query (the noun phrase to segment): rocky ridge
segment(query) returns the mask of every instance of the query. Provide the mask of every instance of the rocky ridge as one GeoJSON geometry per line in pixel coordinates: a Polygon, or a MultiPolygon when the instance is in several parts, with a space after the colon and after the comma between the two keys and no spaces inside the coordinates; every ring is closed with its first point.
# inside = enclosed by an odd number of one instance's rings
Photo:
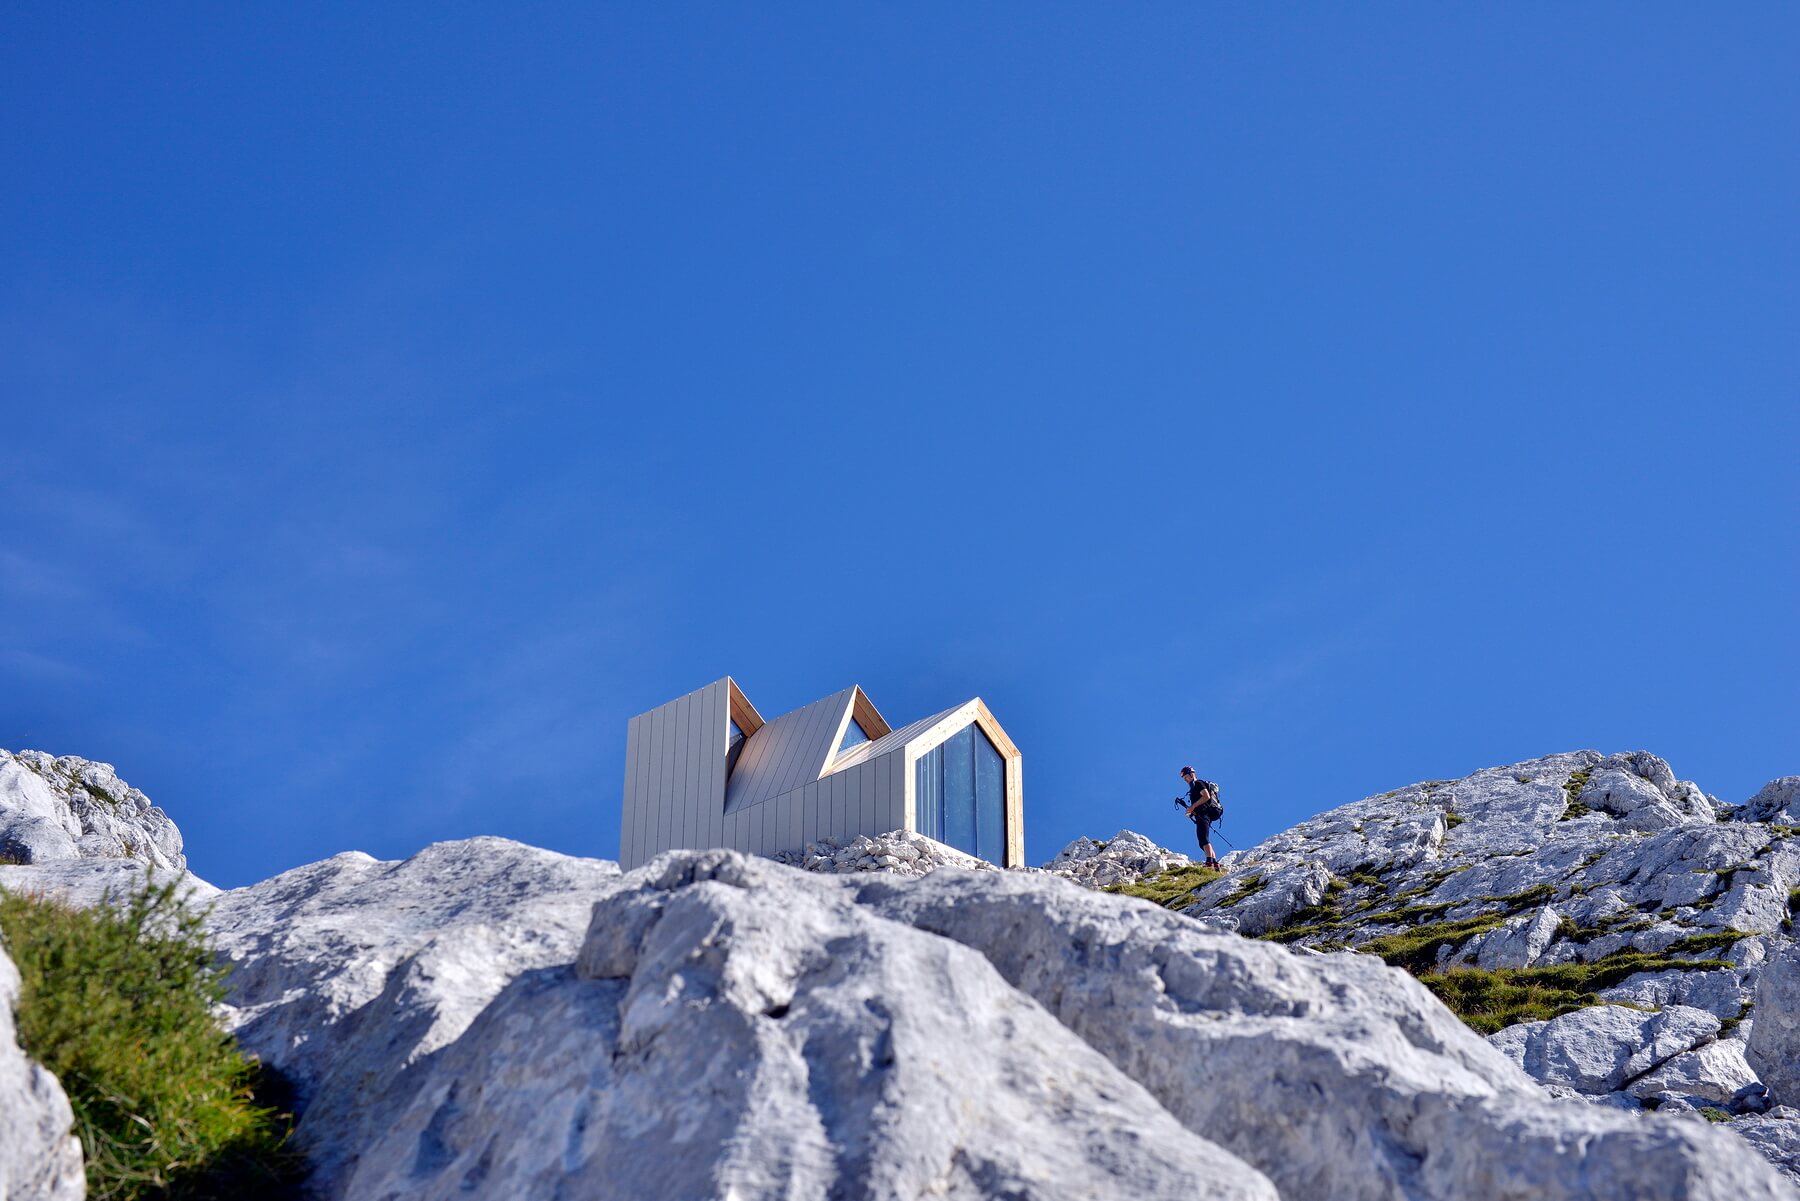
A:
{"type": "MultiPolygon", "coordinates": [[[[1406,971],[1329,948],[1350,942],[1419,971],[1479,954],[1496,932],[1488,958],[1540,962],[1571,935],[1557,893],[1492,872],[1468,892],[1438,893],[1454,879],[1532,856],[1455,847],[1507,844],[1504,784],[1480,772],[1469,780],[1419,787],[1415,804],[1333,812],[1236,856],[1220,881],[1179,855],[1127,831],[1104,843],[1080,839],[1044,868],[1004,873],[903,833],[807,850],[800,870],[728,851],[669,852],[632,873],[490,837],[435,845],[401,863],[346,853],[216,897],[209,922],[235,974],[226,1018],[242,1043],[294,1082],[301,1145],[321,1198],[584,1196],[1222,1197],[1312,1199],[1792,1198],[1794,1112],[1777,1105],[1719,1128],[1688,1109],[1751,1106],[1740,1079],[1782,1090],[1780,1065],[1800,1062],[1783,1025],[1743,1011],[1745,988],[1772,1012],[1795,985],[1785,938],[1728,925],[1730,944],[1628,943],[1592,961],[1633,998],[1479,1036],[1406,971]],[[1336,868],[1315,850],[1341,836],[1396,853],[1336,868]],[[1157,881],[1178,912],[1113,894],[1157,881]],[[1317,899],[1276,879],[1317,879],[1317,899]],[[1754,962],[1737,948],[1765,938],[1754,962]]],[[[1742,824],[1780,791],[1738,809],[1657,783],[1659,797],[1586,805],[1623,821],[1676,823],[1590,839],[1588,867],[1691,826],[1742,824]]],[[[0,1036],[0,1127],[43,1120],[8,1088],[11,1042],[0,1036]]],[[[1771,845],[1735,875],[1782,877],[1771,845]]],[[[1603,757],[1580,752],[1560,792],[1584,769],[1592,781],[1603,757]]],[[[1628,872],[1610,884],[1628,906],[1640,881],[1628,872]]],[[[0,1198],[81,1196],[75,1193],[0,1188],[0,1198]]],[[[64,872],[83,866],[67,860],[0,873],[64,872]]],[[[1519,764],[1513,787],[1538,782],[1519,764]]]]}
{"type": "Polygon", "coordinates": [[[1647,752],[1612,755],[1584,750],[1481,771],[1462,779],[1421,783],[1336,808],[1225,859],[1225,875],[1179,893],[1172,905],[1200,923],[1298,947],[1367,951],[1419,974],[1490,1036],[1490,1043],[1554,1093],[1620,1109],[1696,1110],[1747,1137],[1800,1182],[1800,1025],[1791,909],[1800,905],[1800,776],[1774,780],[1743,805],[1724,804],[1647,752]]]}
{"type": "Polygon", "coordinates": [[[1249,939],[1042,873],[975,871],[809,873],[728,851],[669,852],[630,874],[495,839],[439,844],[400,864],[342,855],[221,896],[213,918],[223,951],[241,970],[234,1021],[241,1038],[300,1085],[300,1137],[325,1198],[581,1196],[892,1197],[1596,1198],[1791,1197],[1778,1175],[1743,1145],[1696,1119],[1558,1105],[1407,975],[1366,956],[1319,955],[1249,939]]]}

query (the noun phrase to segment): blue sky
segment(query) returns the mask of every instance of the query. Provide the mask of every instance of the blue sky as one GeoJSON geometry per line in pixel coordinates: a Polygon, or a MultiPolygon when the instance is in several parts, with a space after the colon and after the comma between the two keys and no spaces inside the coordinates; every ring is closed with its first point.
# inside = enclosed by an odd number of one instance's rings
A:
{"type": "Polygon", "coordinates": [[[493,832],[581,855],[615,853],[626,718],[729,672],[768,715],[860,682],[896,724],[981,694],[1025,751],[1029,858],[1130,825],[1179,846],[1190,834],[1169,803],[1184,761],[1221,782],[1238,845],[1363,794],[1569,748],[1651,749],[1728,801],[1800,766],[1800,284],[1800,16],[1780,6],[719,6],[10,7],[0,54],[0,422],[0,744],[109,760],[177,818],[198,873],[231,886],[349,848],[402,857],[432,840],[493,832]]]}

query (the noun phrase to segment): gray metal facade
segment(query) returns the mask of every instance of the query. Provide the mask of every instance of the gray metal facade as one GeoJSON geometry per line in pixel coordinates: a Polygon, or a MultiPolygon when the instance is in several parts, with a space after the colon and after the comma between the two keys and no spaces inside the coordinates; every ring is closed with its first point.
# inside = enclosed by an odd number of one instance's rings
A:
{"type": "Polygon", "coordinates": [[[726,847],[763,855],[800,850],[811,841],[918,828],[913,810],[913,766],[917,759],[969,724],[979,724],[1007,757],[1007,865],[1023,862],[1021,756],[978,698],[893,731],[857,687],[847,689],[764,723],[729,676],[629,720],[620,850],[621,865],[628,871],[667,849],[726,847]],[[852,719],[864,725],[870,741],[836,754],[852,719]],[[733,764],[730,754],[730,729],[736,719],[746,736],[733,764]]]}

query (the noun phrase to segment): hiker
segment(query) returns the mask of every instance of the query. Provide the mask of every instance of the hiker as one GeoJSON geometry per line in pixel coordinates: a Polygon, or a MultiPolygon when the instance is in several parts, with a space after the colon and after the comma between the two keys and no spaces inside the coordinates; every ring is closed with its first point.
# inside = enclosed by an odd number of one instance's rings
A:
{"type": "Polygon", "coordinates": [[[1223,807],[1218,798],[1217,785],[1198,778],[1193,767],[1183,766],[1179,774],[1189,787],[1185,803],[1187,817],[1195,822],[1198,843],[1205,855],[1205,867],[1216,870],[1222,870],[1211,844],[1211,823],[1223,815],[1223,807]]]}

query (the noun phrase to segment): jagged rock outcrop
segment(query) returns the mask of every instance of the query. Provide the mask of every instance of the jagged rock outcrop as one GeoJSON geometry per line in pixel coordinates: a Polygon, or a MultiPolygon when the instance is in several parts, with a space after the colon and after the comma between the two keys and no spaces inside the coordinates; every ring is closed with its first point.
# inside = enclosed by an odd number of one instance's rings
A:
{"type": "MultiPolygon", "coordinates": [[[[1800,776],[1775,780],[1742,806],[1724,805],[1647,752],[1607,755],[1583,750],[1485,770],[1462,779],[1420,783],[1333,809],[1226,859],[1227,875],[1180,900],[1191,917],[1301,946],[1370,949],[1419,973],[1465,965],[1491,971],[1565,970],[1519,981],[1612,1004],[1501,1030],[1491,1041],[1555,1091],[1621,1106],[1722,1107],[1739,1113],[1750,1103],[1737,1095],[1760,1074],[1781,1100],[1800,1101],[1800,1040],[1788,1015],[1800,1010],[1800,989],[1788,985],[1792,903],[1800,873],[1800,776]]],[[[1758,1147],[1779,1146],[1779,1111],[1756,1120],[1758,1147]]]]}
{"type": "Polygon", "coordinates": [[[180,873],[186,869],[181,836],[174,822],[143,793],[119,779],[112,765],[69,756],[56,758],[39,751],[25,750],[17,752],[0,751],[0,863],[41,864],[82,859],[135,860],[152,867],[180,873]]]}
{"type": "Polygon", "coordinates": [[[990,863],[913,832],[898,830],[874,836],[858,835],[844,842],[829,838],[807,844],[801,852],[781,852],[774,857],[777,862],[815,872],[838,874],[869,872],[887,872],[907,876],[923,875],[945,866],[974,870],[1000,870],[990,863]]]}
{"type": "Polygon", "coordinates": [[[1110,839],[1102,843],[1083,837],[1070,843],[1054,858],[1042,866],[1044,870],[1089,888],[1103,888],[1137,881],[1173,868],[1188,866],[1192,861],[1190,857],[1161,846],[1145,836],[1129,830],[1121,830],[1110,839]]]}
{"type": "Polygon", "coordinates": [[[301,1143],[316,1156],[325,1197],[542,1196],[552,1181],[639,1197],[887,1196],[1416,1198],[1787,1197],[1775,1173],[1746,1147],[1698,1121],[1557,1105],[1406,975],[1365,956],[1320,956],[1235,937],[1131,899],[1085,890],[1040,872],[805,873],[730,852],[673,852],[628,875],[493,839],[435,846],[403,865],[344,855],[221,898],[216,922],[241,980],[234,1002],[242,1038],[302,1086],[301,1143]]]}
{"type": "Polygon", "coordinates": [[[82,1148],[72,1129],[73,1116],[66,1096],[55,1075],[26,1057],[17,1040],[13,1014],[20,998],[20,975],[0,943],[0,1201],[79,1201],[85,1194],[82,1148]]]}

